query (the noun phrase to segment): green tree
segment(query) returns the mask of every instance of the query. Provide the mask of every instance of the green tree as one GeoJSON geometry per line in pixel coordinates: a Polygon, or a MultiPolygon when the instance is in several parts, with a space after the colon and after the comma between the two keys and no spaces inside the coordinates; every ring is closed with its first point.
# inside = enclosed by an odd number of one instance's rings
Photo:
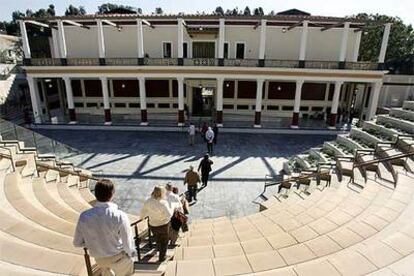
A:
{"type": "Polygon", "coordinates": [[[394,61],[403,60],[414,54],[414,32],[412,26],[404,24],[400,18],[396,17],[392,17],[385,15],[360,13],[349,17],[351,18],[360,20],[366,23],[366,27],[362,31],[362,37],[360,47],[360,61],[377,61],[380,50],[384,28],[382,23],[388,22],[392,23],[390,35],[386,54],[385,61],[394,61]]]}
{"type": "Polygon", "coordinates": [[[217,6],[219,7],[216,7],[215,12],[214,10],[213,14],[218,15],[223,15],[225,14],[223,8],[221,6],[217,6]]]}
{"type": "MultiPolygon", "coordinates": [[[[110,13],[117,9],[122,9],[131,11],[131,13],[133,12],[137,12],[138,10],[138,9],[131,6],[120,5],[112,3],[106,3],[99,6],[98,7],[98,14],[105,14],[110,13]]],[[[142,13],[142,10],[141,11],[142,13]]]]}
{"type": "Polygon", "coordinates": [[[248,16],[252,15],[251,14],[250,8],[247,6],[246,7],[244,10],[243,15],[248,16]]]}
{"type": "Polygon", "coordinates": [[[163,11],[161,7],[157,7],[156,9],[155,7],[155,14],[159,15],[163,14],[163,11]]]}
{"type": "Polygon", "coordinates": [[[72,5],[68,5],[70,6],[66,9],[65,14],[66,16],[71,15],[82,15],[86,14],[86,11],[84,7],[82,6],[76,7],[72,5]]]}

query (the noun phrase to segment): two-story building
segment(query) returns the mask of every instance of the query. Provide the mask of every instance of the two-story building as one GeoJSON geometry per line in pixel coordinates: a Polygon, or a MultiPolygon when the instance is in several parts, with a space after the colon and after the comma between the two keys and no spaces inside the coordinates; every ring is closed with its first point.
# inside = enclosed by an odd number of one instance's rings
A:
{"type": "Polygon", "coordinates": [[[45,96],[48,90],[57,89],[60,96],[60,109],[66,112],[69,122],[84,122],[89,119],[108,124],[122,120],[139,123],[145,125],[153,121],[172,120],[182,126],[185,122],[185,112],[193,118],[210,117],[220,125],[241,121],[248,125],[258,127],[271,125],[298,127],[304,122],[321,114],[328,115],[329,126],[334,127],[340,114],[349,113],[357,95],[363,93],[364,103],[361,110],[365,119],[371,119],[375,114],[384,74],[383,65],[391,24],[383,23],[378,27],[384,29],[380,53],[376,63],[357,61],[364,23],[354,19],[309,15],[304,13],[290,14],[280,13],[273,16],[164,15],[116,14],[70,16],[50,18],[47,22],[36,22],[29,18],[20,21],[25,57],[25,67],[30,90],[34,117],[37,124],[50,119],[43,115],[49,107],[45,96]],[[52,28],[49,40],[50,56],[43,58],[32,58],[30,44],[26,29],[35,27],[52,28]]]}

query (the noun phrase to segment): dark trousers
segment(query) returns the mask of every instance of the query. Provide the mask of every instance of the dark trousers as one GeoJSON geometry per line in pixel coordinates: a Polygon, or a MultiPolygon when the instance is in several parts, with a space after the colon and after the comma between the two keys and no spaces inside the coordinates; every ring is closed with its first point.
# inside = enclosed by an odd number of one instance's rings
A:
{"type": "Polygon", "coordinates": [[[169,223],[166,224],[161,226],[156,227],[150,226],[150,228],[156,242],[158,251],[159,251],[159,260],[160,262],[165,260],[166,253],[169,240],[169,223]]]}
{"type": "Polygon", "coordinates": [[[188,199],[190,203],[193,199],[194,197],[194,200],[197,200],[197,185],[191,185],[193,186],[188,186],[188,199]]]}
{"type": "Polygon", "coordinates": [[[207,142],[207,150],[209,154],[212,154],[213,152],[213,143],[211,143],[207,142]]]}
{"type": "Polygon", "coordinates": [[[209,172],[202,172],[202,176],[201,178],[203,186],[207,186],[207,184],[209,177],[209,172]]]}

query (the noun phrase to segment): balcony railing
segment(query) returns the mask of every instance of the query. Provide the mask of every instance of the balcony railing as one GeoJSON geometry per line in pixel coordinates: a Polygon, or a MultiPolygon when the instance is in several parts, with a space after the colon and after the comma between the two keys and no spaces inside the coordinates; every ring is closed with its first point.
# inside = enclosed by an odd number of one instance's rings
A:
{"type": "Polygon", "coordinates": [[[224,62],[224,66],[228,66],[245,67],[258,67],[259,65],[259,60],[255,59],[225,59],[224,62]]]}
{"type": "Polygon", "coordinates": [[[218,66],[218,60],[213,58],[186,58],[183,63],[185,67],[186,66],[218,66]]]}
{"type": "Polygon", "coordinates": [[[300,62],[296,60],[276,60],[266,59],[264,62],[257,59],[227,59],[221,60],[213,58],[186,58],[181,60],[176,58],[144,58],[141,60],[137,58],[108,58],[104,59],[94,58],[70,58],[66,59],[46,58],[33,58],[25,65],[32,66],[182,66],[213,66],[236,67],[257,67],[280,68],[298,68],[321,69],[336,69],[359,70],[380,70],[378,63],[372,62],[346,62],[341,66],[339,62],[333,61],[305,61],[300,67],[300,62]]]}
{"type": "Polygon", "coordinates": [[[177,59],[173,58],[145,58],[144,61],[144,65],[155,66],[178,66],[178,62],[177,59]]]}

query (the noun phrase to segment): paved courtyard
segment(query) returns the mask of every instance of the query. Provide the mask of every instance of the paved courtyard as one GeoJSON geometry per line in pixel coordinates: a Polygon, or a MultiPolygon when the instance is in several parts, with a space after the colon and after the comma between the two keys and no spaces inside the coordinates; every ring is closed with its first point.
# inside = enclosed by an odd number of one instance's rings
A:
{"type": "MultiPolygon", "coordinates": [[[[79,166],[93,171],[116,182],[116,193],[114,201],[123,209],[134,214],[138,213],[143,202],[149,195],[154,185],[170,182],[179,187],[180,192],[184,192],[183,179],[186,169],[191,165],[197,167],[206,149],[201,137],[197,137],[196,145],[192,147],[188,146],[186,134],[173,132],[98,131],[70,130],[38,130],[42,134],[48,136],[79,150],[85,152],[71,160],[79,166]]],[[[209,185],[199,193],[197,203],[191,207],[191,218],[206,218],[224,216],[237,217],[253,213],[258,211],[258,205],[253,202],[262,191],[266,175],[276,175],[282,168],[282,163],[288,157],[320,144],[327,140],[332,140],[335,136],[307,135],[242,134],[223,133],[218,136],[218,144],[212,157],[214,164],[209,185]]]]}

